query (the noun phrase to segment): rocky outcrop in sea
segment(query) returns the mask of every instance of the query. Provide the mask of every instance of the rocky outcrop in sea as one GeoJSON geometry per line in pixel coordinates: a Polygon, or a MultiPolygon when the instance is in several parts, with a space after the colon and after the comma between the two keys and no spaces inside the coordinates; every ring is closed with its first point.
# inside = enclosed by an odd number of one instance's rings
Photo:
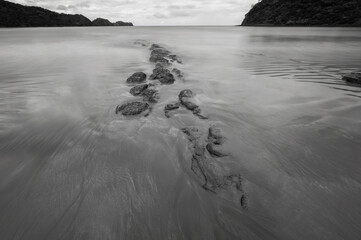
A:
{"type": "Polygon", "coordinates": [[[280,26],[347,26],[361,26],[361,2],[357,0],[340,1],[338,0],[304,0],[300,1],[288,0],[263,0],[256,3],[246,15],[242,23],[243,26],[267,25],[280,26]]]}
{"type": "MultiPolygon", "coordinates": [[[[177,95],[178,101],[166,104],[164,108],[164,114],[166,118],[172,118],[180,108],[184,108],[197,117],[201,121],[207,121],[209,124],[207,131],[202,131],[202,129],[196,126],[184,126],[180,130],[188,140],[191,157],[189,162],[189,166],[192,171],[204,190],[211,192],[224,199],[239,204],[244,209],[248,209],[248,197],[243,187],[244,180],[241,174],[232,172],[222,166],[220,159],[226,158],[232,155],[225,150],[224,145],[227,141],[221,128],[204,115],[200,107],[194,102],[195,92],[190,89],[184,89],[177,95]]],[[[184,73],[173,65],[178,64],[183,64],[183,61],[175,54],[158,44],[149,44],[150,55],[149,62],[154,65],[154,69],[147,79],[148,74],[143,72],[136,72],[130,75],[126,81],[130,88],[129,93],[137,98],[133,100],[122,103],[116,107],[115,113],[120,114],[126,117],[134,116],[147,117],[151,114],[152,107],[157,103],[160,97],[159,93],[159,89],[166,85],[170,85],[175,84],[177,80],[184,80],[184,73]],[[141,102],[138,97],[143,97],[141,102]]],[[[133,43],[147,48],[147,41],[137,40],[133,43]]]]}
{"type": "Polygon", "coordinates": [[[131,23],[119,21],[115,23],[112,23],[106,19],[97,18],[93,22],[84,16],[77,14],[74,15],[54,12],[49,10],[38,7],[25,6],[18,4],[2,0],[0,0],[0,27],[44,27],[87,26],[133,26],[133,24],[131,23]]]}

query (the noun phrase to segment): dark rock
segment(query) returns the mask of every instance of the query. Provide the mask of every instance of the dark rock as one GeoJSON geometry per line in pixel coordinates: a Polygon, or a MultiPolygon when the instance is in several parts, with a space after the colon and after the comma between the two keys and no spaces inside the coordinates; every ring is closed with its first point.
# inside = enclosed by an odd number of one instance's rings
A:
{"type": "Polygon", "coordinates": [[[138,96],[139,95],[145,90],[148,88],[148,84],[142,84],[140,85],[134,86],[134,87],[130,89],[130,93],[134,96],[138,96]]]}
{"type": "Polygon", "coordinates": [[[165,107],[166,110],[174,110],[179,108],[180,107],[180,103],[176,103],[172,104],[167,104],[165,107]]]}
{"type": "Polygon", "coordinates": [[[162,48],[160,45],[156,44],[152,44],[150,48],[151,51],[153,51],[153,50],[158,48],[162,48]]]}
{"type": "Polygon", "coordinates": [[[187,109],[192,111],[196,111],[196,113],[199,113],[199,106],[189,101],[182,101],[182,105],[186,107],[187,109]]]}
{"type": "Polygon", "coordinates": [[[248,202],[244,191],[242,185],[242,179],[240,174],[230,174],[225,171],[223,167],[219,166],[219,163],[206,155],[205,152],[205,142],[199,129],[192,127],[185,128],[181,128],[182,132],[186,134],[191,144],[192,159],[191,162],[191,169],[202,183],[202,187],[206,190],[216,194],[220,197],[234,202],[239,204],[245,209],[246,209],[248,202]]]}
{"type": "Polygon", "coordinates": [[[248,208],[249,202],[248,198],[246,194],[244,194],[241,198],[240,202],[242,207],[247,210],[248,208]]]}
{"type": "Polygon", "coordinates": [[[166,56],[173,62],[176,62],[182,64],[181,58],[180,60],[178,56],[173,54],[174,55],[170,55],[166,56]]]}
{"type": "Polygon", "coordinates": [[[180,101],[182,102],[184,98],[192,98],[194,96],[192,91],[189,89],[184,89],[186,90],[182,90],[179,94],[178,96],[180,101]]]}
{"type": "Polygon", "coordinates": [[[141,95],[143,96],[143,100],[151,103],[156,103],[158,101],[159,97],[159,95],[158,90],[154,89],[147,88],[147,89],[142,92],[141,95]]]}
{"type": "MultiPolygon", "coordinates": [[[[210,119],[208,117],[201,115],[203,114],[193,112],[193,114],[199,118],[199,119],[203,120],[210,119]]],[[[200,110],[199,108],[198,110],[200,110]]]]}
{"type": "Polygon", "coordinates": [[[146,74],[142,72],[137,72],[135,73],[126,80],[127,83],[134,83],[136,84],[144,82],[146,79],[146,74]]]}
{"type": "Polygon", "coordinates": [[[181,129],[183,133],[185,133],[188,137],[188,138],[191,143],[195,143],[197,141],[202,137],[202,133],[200,132],[198,128],[194,127],[186,127],[181,129]]]}
{"type": "Polygon", "coordinates": [[[178,96],[181,103],[184,107],[193,112],[194,115],[203,120],[208,118],[202,115],[201,114],[201,110],[199,106],[192,102],[191,101],[191,97],[192,99],[194,95],[193,92],[189,89],[185,89],[180,92],[178,96]]]}
{"type": "Polygon", "coordinates": [[[155,63],[160,62],[165,64],[170,62],[165,58],[171,53],[167,50],[162,48],[156,48],[151,52],[150,61],[151,62],[155,63]]]}
{"type": "Polygon", "coordinates": [[[223,144],[225,139],[224,137],[221,129],[217,127],[213,126],[212,125],[209,129],[208,136],[208,141],[211,143],[217,144],[218,145],[223,144]]]}
{"type": "Polygon", "coordinates": [[[149,109],[149,105],[148,103],[140,102],[131,102],[121,105],[117,106],[116,110],[116,114],[120,113],[125,116],[136,115],[137,115],[149,109]]]}
{"type": "Polygon", "coordinates": [[[173,73],[179,78],[183,78],[184,77],[182,72],[178,69],[177,68],[173,68],[172,73],[173,73]]]}
{"type": "Polygon", "coordinates": [[[170,117],[169,112],[173,110],[178,109],[180,107],[180,103],[175,103],[173,104],[167,104],[164,109],[165,116],[168,118],[170,117]]]}
{"type": "Polygon", "coordinates": [[[134,44],[137,45],[142,45],[140,46],[146,47],[149,43],[147,41],[140,39],[136,40],[135,40],[134,44]]]}
{"type": "Polygon", "coordinates": [[[242,25],[279,25],[283,26],[290,25],[306,26],[313,25],[319,25],[334,26],[338,25],[361,26],[361,20],[360,1],[356,0],[338,1],[340,0],[321,0],[323,1],[307,0],[298,1],[290,0],[263,0],[256,3],[246,15],[242,25]]]}
{"type": "Polygon", "coordinates": [[[172,73],[167,69],[162,67],[158,67],[153,70],[153,74],[150,76],[150,80],[158,80],[163,84],[173,84],[175,80],[175,79],[172,73]]]}
{"type": "Polygon", "coordinates": [[[352,73],[345,75],[344,75],[342,79],[349,83],[352,83],[361,84],[361,72],[352,72],[352,73]]]}
{"type": "Polygon", "coordinates": [[[219,146],[220,145],[216,145],[214,144],[210,143],[206,145],[206,150],[207,148],[208,152],[214,156],[219,157],[224,157],[228,155],[222,151],[219,146]]]}

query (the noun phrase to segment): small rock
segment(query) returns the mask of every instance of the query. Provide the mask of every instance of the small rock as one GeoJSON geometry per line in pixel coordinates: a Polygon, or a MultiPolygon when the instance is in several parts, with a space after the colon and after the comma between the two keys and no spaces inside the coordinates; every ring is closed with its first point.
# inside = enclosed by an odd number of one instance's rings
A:
{"type": "Polygon", "coordinates": [[[227,156],[227,154],[223,152],[222,151],[219,146],[220,145],[216,145],[214,144],[211,143],[207,144],[206,148],[211,155],[218,157],[223,157],[227,156]]]}
{"type": "Polygon", "coordinates": [[[173,68],[172,72],[179,78],[183,78],[183,74],[179,69],[175,68],[173,68]]]}
{"type": "Polygon", "coordinates": [[[145,90],[140,94],[143,96],[143,100],[151,103],[156,103],[158,101],[159,97],[159,95],[158,90],[154,89],[151,89],[149,88],[145,90]]]}
{"type": "Polygon", "coordinates": [[[143,85],[138,85],[133,87],[133,88],[130,89],[130,93],[134,96],[138,96],[139,95],[145,90],[148,88],[148,84],[141,84],[143,85]]]}
{"type": "Polygon", "coordinates": [[[197,116],[199,119],[203,120],[210,119],[208,117],[204,116],[199,113],[197,113],[193,112],[193,114],[197,116]]]}
{"type": "Polygon", "coordinates": [[[136,84],[144,82],[146,79],[146,74],[142,72],[137,72],[135,73],[126,80],[127,83],[134,83],[136,84]]]}
{"type": "Polygon", "coordinates": [[[168,55],[168,57],[172,62],[176,62],[182,64],[182,62],[178,57],[177,55],[168,55]]]}
{"type": "Polygon", "coordinates": [[[165,106],[165,110],[174,110],[179,108],[180,107],[180,103],[176,103],[172,104],[168,104],[165,106]]]}
{"type": "Polygon", "coordinates": [[[193,96],[193,92],[189,89],[184,89],[186,90],[182,90],[179,94],[178,96],[180,101],[182,102],[184,98],[192,98],[193,96]]]}
{"type": "Polygon", "coordinates": [[[345,75],[344,75],[342,79],[346,81],[346,82],[353,83],[361,84],[361,72],[352,72],[352,73],[345,75]]]}
{"type": "Polygon", "coordinates": [[[173,84],[175,80],[175,79],[172,73],[167,69],[162,67],[158,67],[153,70],[153,74],[150,76],[150,80],[158,80],[163,84],[173,84]]]}
{"type": "Polygon", "coordinates": [[[169,112],[173,110],[178,109],[180,107],[180,103],[175,103],[173,104],[167,104],[164,109],[165,116],[168,118],[170,117],[169,112]]]}
{"type": "Polygon", "coordinates": [[[208,138],[209,142],[213,143],[218,145],[223,144],[225,139],[224,139],[222,131],[220,128],[213,126],[212,125],[209,129],[208,138]]]}
{"type": "Polygon", "coordinates": [[[247,210],[248,209],[249,201],[249,200],[246,194],[243,194],[240,200],[241,205],[243,209],[247,210]]]}
{"type": "Polygon", "coordinates": [[[157,44],[152,44],[150,48],[151,51],[158,48],[161,48],[161,46],[157,44]]]}
{"type": "Polygon", "coordinates": [[[131,102],[121,105],[117,106],[116,111],[115,113],[117,114],[120,112],[122,115],[127,116],[133,115],[137,115],[143,112],[144,111],[149,109],[149,105],[148,103],[140,102],[131,102]]]}
{"type": "Polygon", "coordinates": [[[189,101],[182,101],[182,105],[186,107],[188,110],[195,111],[197,113],[199,113],[200,112],[199,107],[199,106],[189,101]]]}
{"type": "Polygon", "coordinates": [[[165,58],[171,53],[167,50],[162,48],[156,48],[151,52],[150,61],[151,62],[158,63],[156,62],[169,63],[169,61],[165,58]]]}
{"type": "Polygon", "coordinates": [[[187,135],[190,142],[194,143],[199,139],[201,138],[202,134],[199,130],[198,128],[192,127],[186,127],[181,129],[183,133],[185,133],[187,135]]]}

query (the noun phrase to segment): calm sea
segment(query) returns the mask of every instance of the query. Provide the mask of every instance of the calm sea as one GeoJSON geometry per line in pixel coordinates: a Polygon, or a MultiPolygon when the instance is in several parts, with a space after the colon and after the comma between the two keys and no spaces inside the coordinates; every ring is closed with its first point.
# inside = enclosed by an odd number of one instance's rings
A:
{"type": "Polygon", "coordinates": [[[48,28],[0,29],[0,240],[52,240],[179,239],[210,240],[215,239],[286,240],[295,239],[360,240],[361,233],[361,87],[344,84],[340,75],[361,69],[361,28],[287,28],[217,27],[115,27],[111,28],[48,28]],[[238,205],[203,189],[197,177],[191,170],[191,154],[188,141],[179,129],[188,125],[204,129],[215,123],[224,130],[227,139],[225,146],[231,156],[216,160],[222,168],[241,173],[249,201],[248,211],[238,205]],[[160,88],[160,98],[149,117],[126,118],[115,114],[115,106],[136,97],[131,96],[125,80],[135,71],[143,71],[149,75],[154,67],[149,61],[149,48],[133,44],[137,40],[160,44],[181,57],[184,63],[176,66],[184,72],[184,79],[160,88]],[[201,120],[183,109],[166,119],[163,111],[165,104],[176,101],[179,91],[186,88],[192,89],[196,94],[195,100],[209,120],[201,120]]]}

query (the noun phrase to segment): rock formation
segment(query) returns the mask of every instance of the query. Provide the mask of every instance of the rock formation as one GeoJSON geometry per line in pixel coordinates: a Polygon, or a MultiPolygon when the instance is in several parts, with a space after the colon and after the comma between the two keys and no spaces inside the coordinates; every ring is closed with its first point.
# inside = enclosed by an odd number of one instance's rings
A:
{"type": "MultiPolygon", "coordinates": [[[[190,167],[201,184],[204,189],[217,195],[222,198],[239,204],[244,209],[248,209],[248,198],[243,188],[243,179],[239,173],[233,173],[220,165],[221,161],[215,159],[231,156],[224,149],[223,145],[226,140],[221,129],[211,124],[206,135],[198,128],[193,126],[186,126],[180,130],[187,136],[190,143],[190,151],[192,155],[190,163],[190,167]]],[[[142,101],[136,100],[122,104],[116,107],[116,114],[120,113],[124,116],[137,115],[144,113],[145,117],[149,115],[153,105],[157,103],[159,98],[159,93],[158,88],[161,88],[163,84],[173,84],[177,79],[183,79],[183,73],[179,69],[172,67],[175,64],[183,64],[178,56],[173,54],[168,50],[157,44],[152,44],[150,48],[151,53],[149,61],[155,65],[153,72],[149,78],[153,83],[146,83],[147,79],[147,75],[142,72],[137,72],[131,75],[126,81],[128,84],[135,85],[130,90],[130,94],[136,97],[143,97],[142,101]],[[176,74],[176,77],[172,74],[176,74]]],[[[164,108],[164,113],[167,118],[171,117],[170,112],[178,109],[182,107],[190,111],[201,120],[208,119],[201,114],[201,109],[194,101],[195,93],[189,89],[183,89],[178,95],[178,102],[167,104],[164,108]]],[[[146,46],[149,45],[145,40],[135,40],[134,45],[146,46]]]]}
{"type": "Polygon", "coordinates": [[[361,26],[361,2],[357,0],[349,0],[345,1],[335,0],[301,0],[297,1],[293,0],[263,0],[255,4],[245,17],[242,24],[243,26],[256,25],[294,26],[310,26],[315,25],[336,26],[340,25],[361,26]]]}
{"type": "Polygon", "coordinates": [[[344,75],[342,79],[347,82],[349,83],[360,84],[361,84],[361,72],[352,72],[352,73],[344,75]]]}
{"type": "Polygon", "coordinates": [[[87,18],[82,15],[76,14],[75,15],[59,13],[38,7],[22,6],[24,5],[17,4],[2,0],[0,0],[0,27],[55,27],[78,26],[132,26],[132,23],[125,23],[120,21],[115,23],[114,24],[105,19],[97,19],[92,22],[87,18]]]}

